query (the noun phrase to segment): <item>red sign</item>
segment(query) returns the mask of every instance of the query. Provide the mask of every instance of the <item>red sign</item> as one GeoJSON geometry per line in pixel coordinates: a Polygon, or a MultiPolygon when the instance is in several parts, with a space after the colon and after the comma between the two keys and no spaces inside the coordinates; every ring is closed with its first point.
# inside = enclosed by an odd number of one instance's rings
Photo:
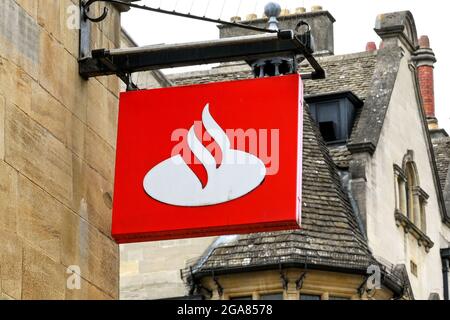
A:
{"type": "Polygon", "coordinates": [[[303,85],[299,75],[277,77],[129,92],[122,93],[120,99],[112,235],[118,243],[158,240],[293,229],[299,229],[301,204],[302,132],[302,115],[303,85]]]}

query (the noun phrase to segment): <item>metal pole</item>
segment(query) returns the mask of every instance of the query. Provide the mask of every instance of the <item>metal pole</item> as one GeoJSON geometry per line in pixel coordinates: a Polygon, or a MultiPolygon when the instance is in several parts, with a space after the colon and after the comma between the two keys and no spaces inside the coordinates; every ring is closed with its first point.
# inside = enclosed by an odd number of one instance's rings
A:
{"type": "Polygon", "coordinates": [[[444,300],[449,300],[449,273],[450,265],[449,267],[450,261],[450,257],[446,257],[448,258],[443,258],[443,280],[444,300]]]}
{"type": "MultiPolygon", "coordinates": [[[[278,31],[253,26],[246,24],[226,21],[218,19],[214,19],[203,16],[199,16],[193,15],[189,13],[184,13],[173,11],[166,10],[159,8],[155,8],[143,5],[136,4],[127,2],[122,0],[91,0],[86,3],[86,8],[93,4],[93,3],[102,1],[103,2],[115,4],[119,4],[138,9],[160,13],[165,14],[188,18],[198,20],[233,26],[250,30],[268,33],[275,33],[278,31]]],[[[104,19],[103,15],[100,19],[104,19]]]]}

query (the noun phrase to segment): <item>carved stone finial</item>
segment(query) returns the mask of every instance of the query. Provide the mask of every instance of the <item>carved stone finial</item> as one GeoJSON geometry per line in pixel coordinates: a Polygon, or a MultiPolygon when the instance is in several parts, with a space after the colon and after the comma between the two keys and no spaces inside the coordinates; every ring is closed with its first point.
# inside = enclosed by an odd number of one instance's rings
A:
{"type": "Polygon", "coordinates": [[[410,52],[414,52],[418,46],[418,42],[417,31],[413,15],[410,11],[403,11],[401,12],[397,12],[382,14],[378,15],[376,20],[375,31],[383,40],[384,47],[394,47],[399,45],[399,41],[405,45],[410,52]]]}

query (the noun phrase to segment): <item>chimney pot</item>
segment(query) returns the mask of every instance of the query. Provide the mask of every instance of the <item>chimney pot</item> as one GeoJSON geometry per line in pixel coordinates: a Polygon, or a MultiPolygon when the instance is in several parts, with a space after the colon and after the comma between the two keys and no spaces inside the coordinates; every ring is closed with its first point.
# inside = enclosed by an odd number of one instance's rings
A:
{"type": "Polygon", "coordinates": [[[435,106],[434,83],[434,64],[436,60],[434,53],[430,46],[430,41],[428,36],[421,36],[419,40],[419,44],[420,48],[416,50],[414,54],[413,59],[416,63],[419,83],[423,104],[424,110],[426,114],[429,121],[429,128],[433,127],[432,123],[435,118],[435,106]]]}
{"type": "Polygon", "coordinates": [[[420,48],[430,48],[430,41],[428,36],[424,35],[422,35],[419,40],[419,44],[420,48]]]}
{"type": "Polygon", "coordinates": [[[233,22],[237,22],[241,21],[241,17],[239,16],[234,16],[230,18],[230,21],[233,22]]]}
{"type": "Polygon", "coordinates": [[[257,19],[257,15],[253,13],[250,14],[249,13],[246,17],[247,22],[248,21],[251,20],[255,20],[257,19]]]}
{"type": "Polygon", "coordinates": [[[375,42],[368,42],[366,45],[366,51],[368,52],[372,52],[377,50],[377,46],[376,46],[375,42]]]}
{"type": "Polygon", "coordinates": [[[312,12],[316,12],[323,11],[323,7],[319,5],[316,5],[312,6],[311,10],[312,12]]]}
{"type": "Polygon", "coordinates": [[[282,9],[280,15],[281,16],[286,16],[290,14],[290,10],[288,9],[282,9]]]}
{"type": "MultiPolygon", "coordinates": [[[[290,15],[284,16],[280,19],[279,26],[282,29],[295,29],[299,21],[299,17],[311,27],[311,33],[313,37],[313,42],[315,50],[315,55],[319,56],[334,55],[334,26],[335,18],[327,11],[323,11],[310,14],[308,9],[307,14],[299,15],[291,13],[295,12],[292,9],[290,15]]],[[[219,27],[221,39],[225,38],[250,35],[255,33],[254,31],[245,29],[230,25],[221,25],[219,27]]],[[[269,18],[261,19],[262,15],[258,13],[258,19],[252,21],[252,25],[266,29],[269,18]]],[[[272,13],[278,14],[278,8],[281,10],[280,6],[272,5],[271,12],[272,13]]],[[[304,11],[296,9],[296,13],[304,11]]],[[[246,15],[242,15],[243,19],[246,18],[246,15]]]]}
{"type": "Polygon", "coordinates": [[[304,7],[300,7],[296,8],[295,12],[298,14],[302,14],[306,13],[306,8],[304,7]]]}

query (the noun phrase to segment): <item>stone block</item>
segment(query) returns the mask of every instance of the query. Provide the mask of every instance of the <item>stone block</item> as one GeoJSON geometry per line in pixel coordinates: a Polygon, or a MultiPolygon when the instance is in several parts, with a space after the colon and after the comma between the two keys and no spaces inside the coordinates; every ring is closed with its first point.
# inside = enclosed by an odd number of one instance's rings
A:
{"type": "Polygon", "coordinates": [[[27,73],[10,61],[0,58],[0,95],[7,98],[7,101],[16,105],[23,109],[31,109],[32,83],[32,79],[27,73]]]}
{"type": "Polygon", "coordinates": [[[87,121],[88,126],[107,142],[111,147],[115,147],[116,143],[118,109],[118,100],[112,93],[108,92],[102,84],[98,80],[91,79],[89,82],[88,92],[87,121]]]}
{"type": "Polygon", "coordinates": [[[13,63],[19,66],[35,79],[37,78],[38,70],[37,66],[39,62],[39,36],[40,29],[33,14],[38,12],[35,6],[36,1],[20,1],[20,6],[14,1],[0,1],[0,21],[3,21],[0,25],[0,55],[6,58],[13,63]]]}
{"type": "Polygon", "coordinates": [[[61,18],[61,8],[60,6],[64,3],[60,0],[38,0],[38,11],[37,20],[38,24],[50,34],[61,42],[62,29],[64,23],[61,18]]]}
{"type": "Polygon", "coordinates": [[[134,274],[136,275],[125,275],[121,277],[121,290],[126,291],[136,291],[145,288],[144,283],[144,275],[138,274],[134,274]]]}
{"type": "Polygon", "coordinates": [[[103,176],[107,181],[114,182],[115,155],[115,150],[96,133],[89,128],[85,133],[85,158],[87,162],[92,168],[103,176]]]}
{"type": "Polygon", "coordinates": [[[8,300],[12,301],[10,300],[16,300],[14,299],[5,293],[0,291],[0,301],[4,301],[8,300]]]}
{"type": "Polygon", "coordinates": [[[121,277],[123,276],[138,275],[139,273],[139,262],[137,261],[121,261],[120,264],[120,273],[121,277]]]}
{"type": "Polygon", "coordinates": [[[132,288],[129,290],[124,290],[126,289],[121,290],[120,295],[120,299],[123,300],[146,300],[148,299],[146,290],[143,288],[138,289],[136,288],[132,288]]]}
{"type": "Polygon", "coordinates": [[[18,193],[18,175],[16,170],[15,170],[4,162],[0,160],[0,202],[1,206],[0,215],[0,230],[8,230],[11,232],[16,232],[16,219],[17,215],[18,193]]]}
{"type": "Polygon", "coordinates": [[[63,257],[63,264],[67,266],[72,265],[76,265],[80,267],[82,277],[97,287],[103,289],[107,294],[113,298],[118,298],[119,263],[118,248],[115,242],[100,232],[86,221],[76,214],[70,213],[63,216],[63,257]]]}
{"type": "Polygon", "coordinates": [[[66,203],[70,203],[72,196],[72,159],[70,150],[66,147],[48,131],[35,122],[28,116],[13,105],[7,105],[5,131],[5,161],[15,168],[21,173],[39,185],[54,197],[66,203]]]}
{"type": "Polygon", "coordinates": [[[89,82],[81,78],[79,74],[77,58],[73,56],[65,49],[63,45],[50,36],[45,32],[41,32],[40,41],[40,60],[39,81],[42,87],[46,90],[60,102],[78,118],[84,123],[86,120],[87,88],[89,82]]]}
{"type": "Polygon", "coordinates": [[[63,90],[63,83],[67,80],[63,72],[67,53],[64,49],[64,47],[46,32],[40,32],[40,52],[39,57],[40,61],[39,78],[39,82],[44,89],[51,93],[58,101],[63,102],[63,95],[66,94],[63,90]]]}
{"type": "Polygon", "coordinates": [[[31,107],[29,110],[25,109],[23,111],[29,115],[34,120],[49,131],[64,144],[67,144],[68,131],[72,128],[70,124],[72,115],[63,105],[45,90],[37,83],[33,81],[32,86],[32,96],[31,107]]]}
{"type": "Polygon", "coordinates": [[[4,152],[5,148],[4,143],[4,136],[5,116],[5,98],[2,96],[0,96],[0,160],[3,160],[4,158],[4,152]]]}
{"type": "Polygon", "coordinates": [[[21,299],[22,293],[22,242],[15,233],[5,229],[0,228],[0,287],[2,292],[15,299],[21,299]]]}
{"type": "Polygon", "coordinates": [[[106,235],[110,236],[111,232],[112,216],[111,207],[106,198],[108,194],[112,194],[113,187],[113,183],[106,180],[96,171],[92,168],[84,161],[74,155],[73,162],[73,196],[72,209],[94,226],[106,235]]]}
{"type": "Polygon", "coordinates": [[[61,84],[63,93],[61,102],[75,115],[82,121],[86,123],[86,110],[88,98],[88,86],[91,81],[87,81],[79,75],[79,69],[77,57],[72,56],[68,51],[64,50],[64,60],[62,60],[63,66],[59,68],[64,70],[64,82],[61,84]]]}
{"type": "Polygon", "coordinates": [[[79,31],[76,27],[77,27],[77,23],[74,19],[73,14],[78,14],[73,10],[79,10],[77,5],[76,5],[70,0],[62,0],[60,9],[61,11],[61,18],[63,22],[62,29],[62,42],[67,51],[74,57],[78,57],[79,53],[79,31]],[[75,25],[72,24],[75,23],[75,25]]]}
{"type": "Polygon", "coordinates": [[[66,294],[65,299],[68,300],[110,300],[113,298],[108,295],[95,286],[89,282],[82,278],[81,279],[81,288],[72,290],[66,288],[66,294]]]}
{"type": "Polygon", "coordinates": [[[38,1],[22,0],[15,0],[18,5],[22,7],[22,9],[26,11],[30,17],[34,19],[35,20],[37,20],[38,5],[38,1]]]}
{"type": "Polygon", "coordinates": [[[66,278],[66,268],[62,265],[52,260],[42,252],[33,248],[27,244],[24,244],[23,253],[22,298],[26,300],[35,300],[39,299],[52,300],[60,300],[65,298],[66,278]]]}
{"type": "Polygon", "coordinates": [[[41,250],[54,261],[59,263],[61,261],[62,245],[62,229],[63,215],[67,214],[68,209],[53,197],[47,193],[23,176],[19,176],[19,187],[18,187],[20,198],[18,202],[17,227],[18,235],[37,248],[41,250]]]}
{"type": "Polygon", "coordinates": [[[145,291],[146,291],[146,295],[144,299],[158,299],[169,298],[179,296],[183,296],[187,295],[187,291],[185,285],[181,283],[165,283],[158,285],[150,285],[146,286],[145,291]]]}
{"type": "Polygon", "coordinates": [[[93,274],[95,280],[93,283],[104,290],[110,296],[115,299],[119,298],[119,254],[118,245],[112,240],[106,236],[100,233],[97,233],[98,239],[97,238],[99,248],[98,261],[92,266],[93,274]]]}

